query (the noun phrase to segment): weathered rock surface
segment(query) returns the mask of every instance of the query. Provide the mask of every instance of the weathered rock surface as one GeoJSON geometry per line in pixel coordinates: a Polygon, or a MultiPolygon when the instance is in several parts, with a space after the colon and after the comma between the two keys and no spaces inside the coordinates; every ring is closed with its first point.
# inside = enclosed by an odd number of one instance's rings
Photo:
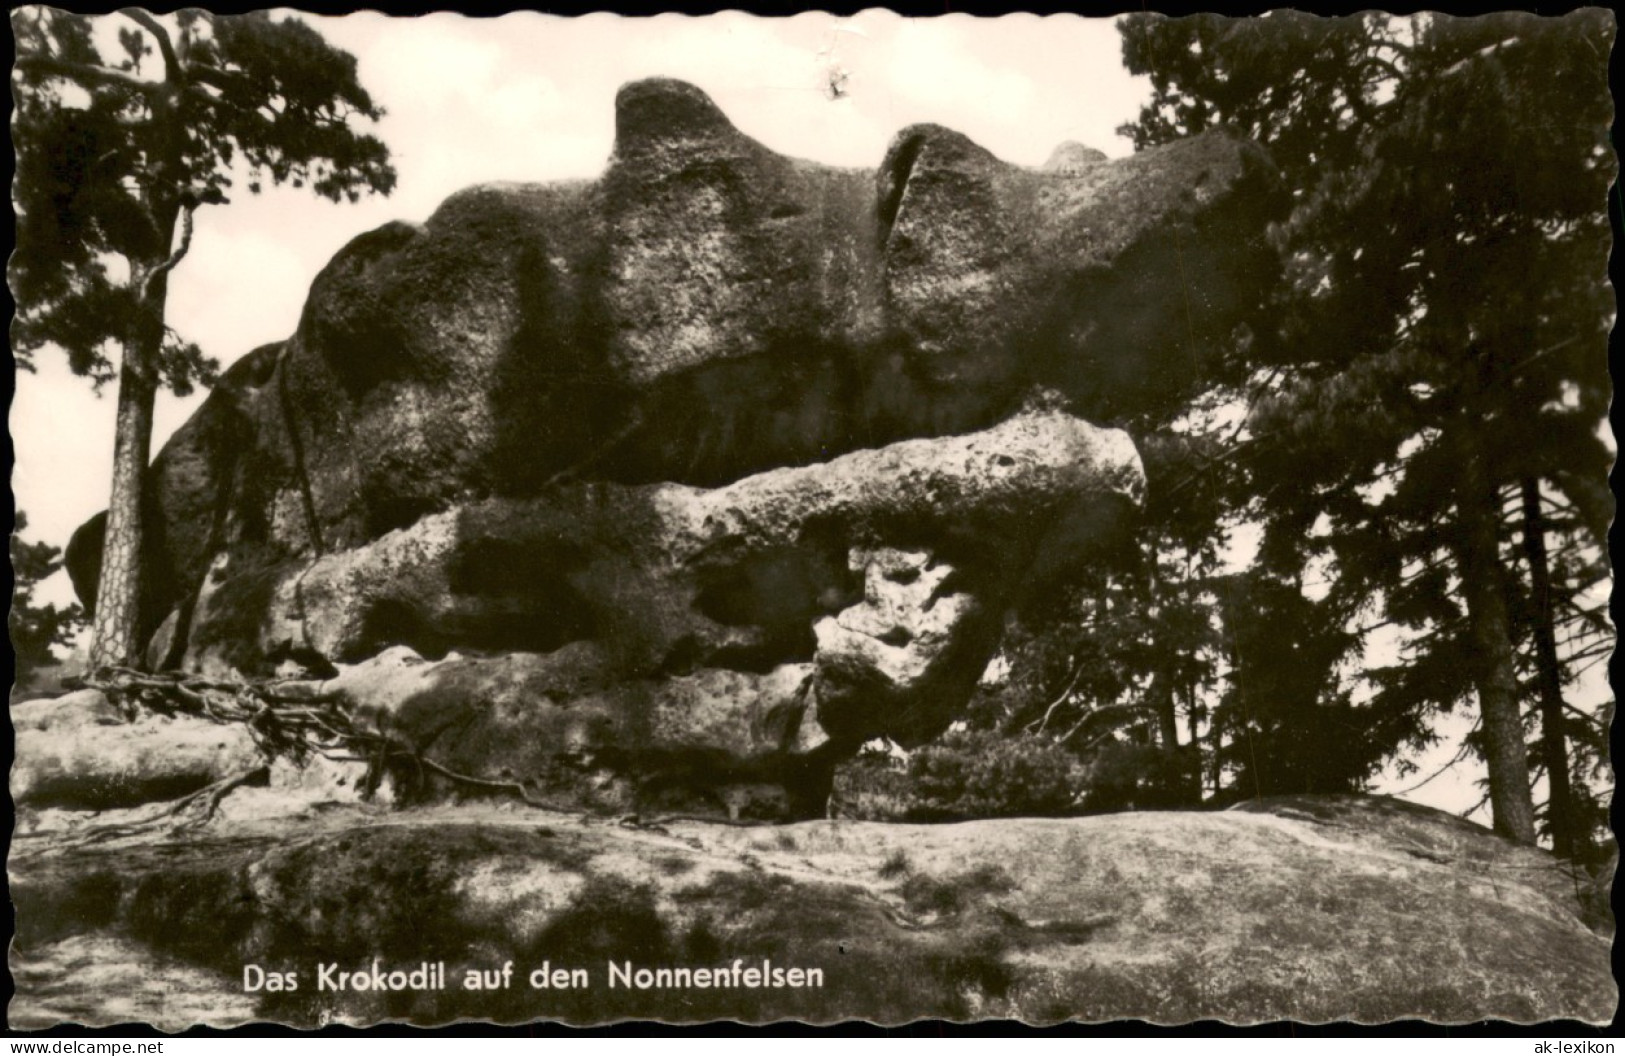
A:
{"type": "Polygon", "coordinates": [[[427,517],[365,545],[323,557],[234,573],[228,555],[205,581],[190,619],[186,667],[263,669],[282,656],[311,656],[352,663],[392,644],[406,644],[429,656],[457,647],[547,650],[582,637],[603,637],[639,671],[778,643],[786,653],[757,660],[810,659],[811,622],[840,605],[864,580],[847,568],[846,544],[881,538],[924,543],[969,565],[983,589],[1013,596],[1025,578],[1054,572],[1059,561],[1084,556],[1138,499],[1144,486],[1137,454],[1125,434],[1095,428],[1063,413],[1024,413],[980,434],[905,442],[811,466],[769,471],[711,491],[682,485],[569,484],[533,500],[488,500],[427,517]],[[803,644],[778,642],[798,632],[803,644]]]}
{"type": "Polygon", "coordinates": [[[815,624],[820,723],[826,731],[860,741],[878,734],[907,745],[922,741],[939,732],[955,716],[959,704],[986,665],[998,635],[998,624],[972,592],[952,589],[957,570],[926,551],[854,550],[850,567],[864,575],[864,600],[815,624]],[[883,732],[876,729],[876,712],[892,712],[883,732]]]}
{"type": "MultiPolygon", "coordinates": [[[[261,537],[304,531],[297,491],[276,492],[275,482],[289,479],[295,465],[282,440],[282,409],[272,388],[284,346],[274,343],[248,353],[226,370],[198,411],[169,439],[153,463],[144,495],[144,529],[149,537],[143,567],[142,620],[150,628],[190,600],[215,554],[245,530],[261,537]]],[[[106,514],[99,514],[76,531],[67,548],[65,564],[82,603],[93,611],[106,514]]],[[[159,659],[172,664],[174,656],[159,659]]]]}
{"type": "MultiPolygon", "coordinates": [[[[535,494],[556,472],[591,458],[590,477],[717,484],[774,466],[816,462],[855,448],[984,428],[1013,412],[1033,383],[1064,387],[1084,415],[1131,401],[1117,373],[1177,388],[1176,360],[1230,333],[1238,289],[1257,284],[1263,220],[1277,199],[1267,163],[1255,148],[1217,133],[1086,171],[1045,172],[1006,165],[943,128],[905,129],[878,173],[833,169],[777,155],[739,133],[701,92],[675,81],[629,84],[618,102],[616,151],[598,183],[481,186],[452,197],[424,225],[390,224],[348,245],[314,282],[298,333],[241,361],[153,466],[159,537],[150,560],[186,599],[218,552],[249,553],[257,563],[348,548],[474,496],[535,494]],[[1163,311],[1159,297],[1178,297],[1180,312],[1163,311]]],[[[83,539],[71,562],[85,598],[93,595],[97,546],[83,539]]],[[[145,618],[155,628],[175,602],[163,595],[145,618]]]]}
{"type": "Polygon", "coordinates": [[[1104,152],[1073,141],[1069,141],[1057,146],[1043,166],[1043,171],[1067,175],[1081,175],[1084,171],[1108,160],[1104,152]]]}
{"type": "MultiPolygon", "coordinates": [[[[1617,1001],[1605,941],[1587,930],[1550,858],[1436,813],[1371,799],[1295,799],[1237,811],[909,826],[814,820],[765,829],[745,822],[819,816],[835,762],[871,736],[918,744],[952,722],[995,649],[1009,608],[1054,585],[1124,531],[1145,481],[1128,435],[1094,425],[1155,406],[1237,333],[1274,265],[1261,234],[1282,196],[1260,151],[1219,131],[1117,162],[1067,143],[1038,171],[1008,165],[950,129],[905,128],[875,171],[835,169],[779,155],[747,138],[694,87],[657,79],[626,86],[617,101],[614,155],[596,182],[476,187],[452,197],[422,224],[392,223],[350,242],[314,280],[297,332],[240,360],[150,468],[141,624],[147,664],[219,676],[286,674],[278,701],[340,706],[347,745],[265,759],[245,727],[122,713],[94,691],[16,706],[18,827],[8,869],[17,916],[11,1025],[361,1021],[708,1019],[907,1022],[921,1017],[1248,1022],[1609,1018],[1617,1001]],[[821,988],[611,989],[607,966],[711,968],[761,959],[822,974],[821,988]],[[364,971],[376,962],[392,970],[445,961],[445,990],[335,991],[318,986],[321,965],[364,971]],[[588,971],[590,990],[533,989],[528,972],[544,965],[588,971]],[[298,991],[248,990],[246,966],[299,974],[298,991]],[[462,973],[513,962],[512,985],[470,993],[462,973]],[[223,779],[265,769],[268,784],[225,794],[223,779]]],[[[81,599],[93,602],[103,528],[94,519],[76,534],[67,561],[81,599]]]]}
{"type": "MultiPolygon", "coordinates": [[[[321,678],[402,645],[425,658],[514,653],[519,668],[588,644],[601,661],[622,757],[649,760],[687,754],[685,724],[627,719],[639,694],[663,707],[721,707],[677,678],[748,682],[789,665],[812,665],[813,677],[780,763],[848,750],[870,735],[920,743],[952,721],[998,642],[1005,612],[1036,583],[1051,583],[1122,532],[1144,486],[1132,441],[1086,420],[1133,412],[1181,389],[1195,365],[1241,327],[1274,260],[1261,235],[1282,200],[1273,169],[1257,147],[1217,132],[1111,163],[1072,143],[1040,170],[1006,164],[955,132],[930,125],[903,129],[876,171],[835,169],[777,154],[740,133],[701,91],[675,80],[628,84],[616,99],[614,152],[595,182],[479,186],[453,196],[422,224],[392,223],[351,241],[314,280],[297,332],[239,362],[152,465],[140,634],[149,666],[264,676],[293,661],[321,678]]],[[[82,598],[93,598],[102,528],[94,520],[78,533],[67,557],[82,598]]],[[[757,705],[748,686],[728,723],[751,730],[757,705]]],[[[760,744],[742,735],[723,739],[751,750],[728,765],[757,766],[760,744]]]]}
{"type": "MultiPolygon", "coordinates": [[[[618,761],[617,774],[700,780],[696,750],[708,751],[719,788],[763,780],[773,753],[788,775],[799,771],[798,758],[834,739],[833,753],[881,735],[909,745],[932,737],[954,719],[997,644],[1003,607],[1101,541],[1142,489],[1138,457],[1124,433],[1100,430],[1061,412],[1034,410],[969,436],[907,441],[813,465],[762,473],[714,490],[680,485],[566,484],[532,500],[493,499],[440,513],[345,552],[233,575],[228,557],[206,580],[191,613],[185,666],[223,677],[234,669],[265,670],[281,658],[314,659],[318,666],[359,664],[397,645],[435,661],[454,649],[513,655],[459,661],[467,671],[580,671],[584,655],[594,657],[592,680],[531,691],[502,707],[536,714],[469,734],[493,756],[481,766],[473,751],[459,753],[476,777],[497,774],[509,739],[531,742],[517,774],[559,788],[538,760],[564,754],[571,734],[552,717],[551,700],[575,730],[584,715],[606,715],[593,750],[618,761]],[[695,724],[728,705],[722,689],[696,693],[695,678],[734,688],[732,735],[697,744],[669,714],[693,706],[695,724]],[[777,669],[812,664],[817,670],[796,704],[762,700],[751,686],[777,669]],[[785,735],[773,744],[750,734],[775,707],[785,735]],[[819,714],[817,733],[798,724],[809,706],[819,714]],[[869,541],[893,540],[914,549],[876,548],[869,541]]],[[[821,813],[818,778],[785,793],[803,815],[821,813]]],[[[450,728],[467,722],[449,683],[432,696],[450,728]]],[[[645,797],[624,788],[600,796],[572,777],[582,802],[627,804],[645,797]]],[[[481,708],[512,695],[465,678],[460,690],[481,708]]],[[[360,691],[349,696],[357,709],[377,711],[382,706],[360,691]]],[[[709,786],[693,793],[719,803],[709,786]]]]}
{"type": "MultiPolygon", "coordinates": [[[[350,708],[364,730],[384,736],[416,756],[482,784],[463,783],[425,770],[416,759],[403,761],[384,774],[390,800],[408,802],[456,794],[488,795],[493,787],[557,809],[584,808],[608,814],[680,812],[737,820],[820,814],[829,790],[826,772],[789,756],[818,738],[807,715],[811,664],[787,664],[761,674],[708,667],[662,678],[632,679],[595,643],[577,642],[548,654],[514,653],[428,660],[397,646],[326,681],[284,684],[282,692],[338,697],[350,708]]],[[[367,766],[363,761],[335,774],[351,790],[361,787],[367,766]]],[[[277,787],[299,777],[292,771],[272,776],[277,787]]]]}
{"type": "Polygon", "coordinates": [[[1477,1021],[1609,1020],[1618,1001],[1606,941],[1580,923],[1570,888],[1550,857],[1438,812],[1375,797],[1294,797],[1221,813],[1141,813],[1061,820],[1015,819],[928,827],[819,821],[763,829],[674,821],[643,829],[538,811],[463,807],[378,814],[347,807],[272,818],[273,790],[240,789],[205,834],[179,841],[148,835],[90,843],[52,814],[25,817],[9,874],[19,923],[10,963],[19,988],[9,1011],[13,1027],[143,1020],[171,1030],[265,1018],[287,1023],[551,1019],[580,1024],[633,1019],[907,1023],[922,1018],[1182,1022],[1477,1021]],[[716,968],[738,960],[823,971],[822,988],[610,988],[607,966],[716,968]],[[447,989],[376,992],[317,990],[319,966],[366,971],[376,957],[385,971],[445,961],[447,989]],[[186,1002],[156,987],[102,988],[130,962],[185,981],[186,1002]],[[298,973],[298,992],[244,994],[243,965],[298,973]],[[527,977],[543,965],[587,970],[589,990],[532,989],[527,977]],[[513,961],[512,987],[477,993],[461,987],[467,969],[498,969],[513,961]],[[96,973],[68,974],[95,950],[96,973]]]}
{"type": "Polygon", "coordinates": [[[181,715],[170,717],[149,715],[131,723],[97,690],[83,690],[53,699],[42,699],[13,705],[10,710],[15,739],[15,755],[10,776],[10,794],[18,805],[88,809],[118,808],[174,798],[266,763],[244,725],[223,725],[181,715]]]}

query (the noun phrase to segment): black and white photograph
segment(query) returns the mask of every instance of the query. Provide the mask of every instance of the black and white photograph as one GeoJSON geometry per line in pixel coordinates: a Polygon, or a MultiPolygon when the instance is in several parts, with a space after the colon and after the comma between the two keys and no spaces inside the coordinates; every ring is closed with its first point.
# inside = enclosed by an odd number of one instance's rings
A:
{"type": "Polygon", "coordinates": [[[833,13],[695,15],[72,11],[13,7],[12,500],[11,1033],[108,1028],[686,1024],[1559,1024],[1594,1037],[1615,1019],[1610,656],[1611,378],[1612,11],[1231,16],[833,13]]]}

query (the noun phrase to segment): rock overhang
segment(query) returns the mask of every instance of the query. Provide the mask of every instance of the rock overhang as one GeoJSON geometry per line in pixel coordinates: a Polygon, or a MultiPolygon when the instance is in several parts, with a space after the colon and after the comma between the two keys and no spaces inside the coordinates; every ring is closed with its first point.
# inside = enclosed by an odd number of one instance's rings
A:
{"type": "MultiPolygon", "coordinates": [[[[655,683],[708,671],[762,674],[804,664],[811,688],[744,708],[779,715],[766,739],[747,721],[719,751],[752,758],[816,744],[829,754],[877,734],[917,743],[949,723],[998,644],[1001,613],[1028,591],[1068,574],[1131,521],[1146,485],[1132,439],[1085,419],[1135,409],[1233,331],[1267,272],[1259,250],[1280,190],[1257,149],[1221,131],[1113,162],[1074,149],[1041,171],[1011,165],[939,125],[903,129],[875,171],[836,169],[780,155],[742,134],[700,90],[658,78],[627,85],[617,97],[615,150],[600,180],[479,186],[453,196],[423,225],[389,224],[346,245],[315,281],[297,333],[232,371],[154,463],[149,608],[143,615],[151,665],[262,674],[291,659],[327,672],[403,644],[432,659],[456,650],[544,655],[577,641],[599,642],[626,681],[655,683]],[[913,601],[893,573],[911,561],[947,585],[913,601]],[[1181,299],[1176,327],[1154,301],[1159,294],[1181,299]]],[[[648,737],[632,693],[617,694],[612,728],[648,737]]],[[[94,581],[94,538],[69,548],[77,584],[94,581]]]]}

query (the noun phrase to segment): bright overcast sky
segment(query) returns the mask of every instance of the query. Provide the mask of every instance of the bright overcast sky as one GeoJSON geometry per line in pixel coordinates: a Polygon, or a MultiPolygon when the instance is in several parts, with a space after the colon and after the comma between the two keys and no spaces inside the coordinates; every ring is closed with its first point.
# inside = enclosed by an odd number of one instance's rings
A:
{"type": "MultiPolygon", "coordinates": [[[[927,120],[955,127],[1008,161],[1037,166],[1059,142],[1076,140],[1119,156],[1131,149],[1113,130],[1133,117],[1149,90],[1147,80],[1125,74],[1113,21],[1071,16],[907,19],[875,10],[846,19],[813,13],[777,20],[744,15],[563,18],[521,13],[494,19],[445,14],[396,19],[371,12],[339,18],[308,16],[330,41],[358,56],[360,80],[389,114],[375,129],[392,150],[400,182],[392,196],[337,206],[291,188],[238,196],[230,205],[200,210],[190,253],[172,274],[168,316],[171,325],[225,365],[258,345],[291,335],[314,274],[352,237],[392,219],[424,220],[441,200],[462,187],[485,181],[592,177],[602,171],[612,145],[614,95],[621,83],[649,76],[674,76],[698,84],[748,134],[781,152],[841,166],[875,167],[897,129],[927,120]],[[844,98],[832,99],[826,90],[832,69],[846,73],[844,98]]],[[[17,457],[13,478],[15,500],[29,514],[29,536],[62,546],[76,526],[105,506],[109,487],[113,416],[112,388],[100,399],[56,357],[42,353],[37,376],[20,375],[10,420],[17,457]]],[[[191,413],[198,401],[163,397],[153,450],[191,413]]],[[[67,601],[54,582],[44,596],[67,601]]]]}

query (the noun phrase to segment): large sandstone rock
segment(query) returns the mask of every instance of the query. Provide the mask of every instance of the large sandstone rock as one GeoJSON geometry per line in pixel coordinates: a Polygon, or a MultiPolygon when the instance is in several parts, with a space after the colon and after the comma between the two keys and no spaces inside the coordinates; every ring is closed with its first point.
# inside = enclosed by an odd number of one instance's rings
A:
{"type": "MultiPolygon", "coordinates": [[[[439,666],[441,671],[577,671],[589,652],[596,672],[589,683],[511,693],[475,680],[448,681],[426,697],[430,726],[462,729],[490,758],[464,745],[457,757],[476,777],[494,775],[518,751],[514,775],[603,809],[647,802],[646,787],[663,783],[691,791],[719,813],[734,814],[727,788],[770,783],[778,766],[783,810],[797,816],[821,814],[830,758],[878,735],[911,745],[935,736],[956,717],[997,646],[1004,608],[1100,543],[1143,488],[1138,456],[1126,437],[1054,411],[1033,410],[975,435],[906,441],[815,465],[771,471],[710,491],[683,485],[568,484],[532,500],[490,500],[435,514],[363,546],[324,557],[236,573],[227,560],[214,570],[197,597],[189,627],[186,665],[211,674],[270,669],[279,659],[304,660],[320,671],[360,663],[400,645],[436,661],[453,649],[516,654],[439,666]],[[615,761],[611,794],[559,768],[582,721],[596,716],[594,752],[615,761]],[[755,685],[773,671],[810,664],[811,685],[794,703],[765,699],[755,685]],[[729,712],[730,734],[697,742],[689,735],[713,713],[729,712]],[[764,711],[778,708],[790,722],[778,742],[756,738],[764,711]],[[686,707],[695,712],[687,721],[666,720],[686,707]]],[[[349,696],[364,711],[383,707],[365,691],[349,696]]]]}
{"type": "MultiPolygon", "coordinates": [[[[1273,170],[1257,148],[1219,131],[1113,163],[1071,144],[1040,170],[1009,165],[953,131],[929,125],[903,129],[876,171],[836,169],[780,155],[740,133],[701,91],[675,80],[627,84],[616,99],[614,153],[596,182],[479,186],[452,196],[422,224],[394,222],[351,241],[314,280],[296,333],[243,359],[153,463],[141,631],[148,666],[263,677],[294,663],[323,678],[402,646],[431,661],[483,653],[550,670],[588,647],[604,669],[593,703],[565,693],[562,708],[609,716],[596,752],[621,758],[615,782],[693,771],[692,722],[657,718],[687,708],[719,716],[712,768],[754,785],[776,759],[791,812],[814,812],[804,772],[876,735],[920,744],[954,720],[999,642],[1006,612],[1037,586],[1049,589],[1124,532],[1145,485],[1129,436],[1091,423],[1171,400],[1246,318],[1273,260],[1261,235],[1281,200],[1273,170]],[[783,744],[756,741],[757,681],[800,665],[813,672],[783,744]]],[[[565,733],[539,704],[519,770],[546,785],[565,733]]],[[[94,596],[101,528],[94,521],[79,532],[67,558],[82,598],[94,596]]],[[[569,779],[582,804],[641,802],[642,792],[597,793],[569,779]]],[[[472,726],[495,759],[505,727],[488,712],[472,726]]],[[[439,692],[448,717],[465,706],[439,692]]]]}
{"type": "MultiPolygon", "coordinates": [[[[818,815],[827,799],[829,771],[805,756],[821,742],[808,711],[811,664],[787,664],[761,674],[706,667],[658,679],[630,679],[598,645],[581,641],[548,654],[514,653],[429,660],[398,646],[363,663],[344,667],[333,679],[282,685],[281,692],[335,698],[345,703],[361,729],[411,753],[395,758],[382,777],[385,798],[401,804],[449,796],[489,797],[493,791],[557,809],[587,809],[606,814],[686,813],[735,820],[818,815]],[[444,771],[424,770],[425,758],[444,771]]],[[[347,790],[378,784],[361,760],[345,770],[329,770],[333,798],[345,799],[347,790]]],[[[302,782],[301,772],[273,774],[278,788],[302,782]]]]}
{"type": "Polygon", "coordinates": [[[1009,819],[932,827],[820,821],[764,829],[670,821],[639,829],[528,810],[449,808],[377,816],[351,807],[274,818],[270,790],[240,789],[205,836],[178,841],[151,834],[87,843],[54,836],[51,817],[27,819],[10,864],[11,895],[17,908],[10,1024],[29,1030],[71,1019],[92,1026],[139,1020],[170,1030],[264,1019],[291,1024],[556,1020],[577,1024],[640,1020],[906,1024],[921,1019],[1015,1018],[1032,1024],[1133,1019],[1159,1024],[1428,1020],[1436,1023],[1609,1021],[1618,999],[1606,941],[1580,923],[1572,889],[1548,856],[1441,813],[1384,799],[1295,797],[1223,813],[1144,813],[1070,819],[1009,819]],[[821,988],[610,988],[608,966],[726,968],[736,961],[822,971],[821,988]],[[319,966],[367,972],[376,957],[383,972],[445,961],[446,990],[318,991],[319,966]],[[529,974],[543,966],[586,969],[589,989],[532,989],[529,974]],[[298,975],[298,991],[244,993],[246,964],[298,975]],[[185,1000],[152,986],[104,986],[143,967],[186,986],[185,1000]],[[483,993],[462,988],[467,969],[500,970],[512,961],[512,985],[483,993]]]}
{"type": "Polygon", "coordinates": [[[87,689],[52,699],[40,699],[11,706],[15,754],[10,777],[10,794],[18,805],[96,810],[127,807],[174,798],[267,764],[246,726],[219,724],[186,716],[144,716],[138,721],[130,721],[97,690],[87,689]]]}
{"type": "Polygon", "coordinates": [[[189,666],[206,669],[212,661],[247,668],[281,657],[313,653],[332,662],[352,662],[399,643],[432,655],[453,647],[550,649],[581,637],[600,637],[642,669],[681,662],[673,649],[705,655],[800,629],[808,643],[814,618],[836,608],[863,579],[845,568],[849,546],[881,538],[925,544],[965,569],[981,590],[1008,597],[1026,576],[1051,573],[1068,558],[1078,559],[1138,501],[1145,485],[1137,454],[1125,433],[1098,429],[1060,412],[1033,410],[978,434],[898,443],[816,465],[767,472],[712,491],[681,485],[569,484],[531,500],[488,500],[432,515],[364,546],[307,561],[239,572],[225,562],[210,575],[191,622],[189,666]]]}
{"type": "MultiPolygon", "coordinates": [[[[595,183],[481,186],[454,196],[422,225],[395,223],[355,239],[316,278],[298,332],[239,366],[154,465],[155,488],[176,538],[156,543],[150,561],[174,572],[184,598],[220,549],[264,546],[271,558],[346,549],[472,497],[534,494],[563,469],[612,480],[722,483],[775,466],[816,462],[861,447],[985,428],[1014,411],[1034,383],[1060,387],[1086,416],[1133,407],[1179,389],[1208,346],[1228,338],[1244,295],[1264,278],[1263,224],[1280,198],[1258,149],[1218,133],[1102,165],[1027,170],[1000,162],[952,132],[924,126],[903,131],[877,173],[834,169],[777,155],[743,135],[694,87],[658,79],[626,86],[617,102],[615,150],[605,176],[595,183]]],[[[96,545],[86,539],[72,557],[82,597],[93,594],[96,545]]]]}
{"type": "MultiPolygon", "coordinates": [[[[251,548],[259,560],[266,546],[286,545],[292,552],[303,548],[304,519],[297,492],[277,488],[278,483],[293,480],[298,455],[285,443],[280,405],[266,387],[273,384],[283,345],[273,344],[254,350],[228,368],[200,407],[172,436],[155,459],[143,499],[147,549],[143,566],[140,620],[143,641],[168,615],[189,616],[190,603],[215,555],[226,548],[251,548]]],[[[75,532],[66,550],[65,563],[76,591],[87,611],[94,612],[106,514],[99,514],[75,532]]],[[[175,656],[156,657],[159,667],[173,664],[175,656]]]]}

